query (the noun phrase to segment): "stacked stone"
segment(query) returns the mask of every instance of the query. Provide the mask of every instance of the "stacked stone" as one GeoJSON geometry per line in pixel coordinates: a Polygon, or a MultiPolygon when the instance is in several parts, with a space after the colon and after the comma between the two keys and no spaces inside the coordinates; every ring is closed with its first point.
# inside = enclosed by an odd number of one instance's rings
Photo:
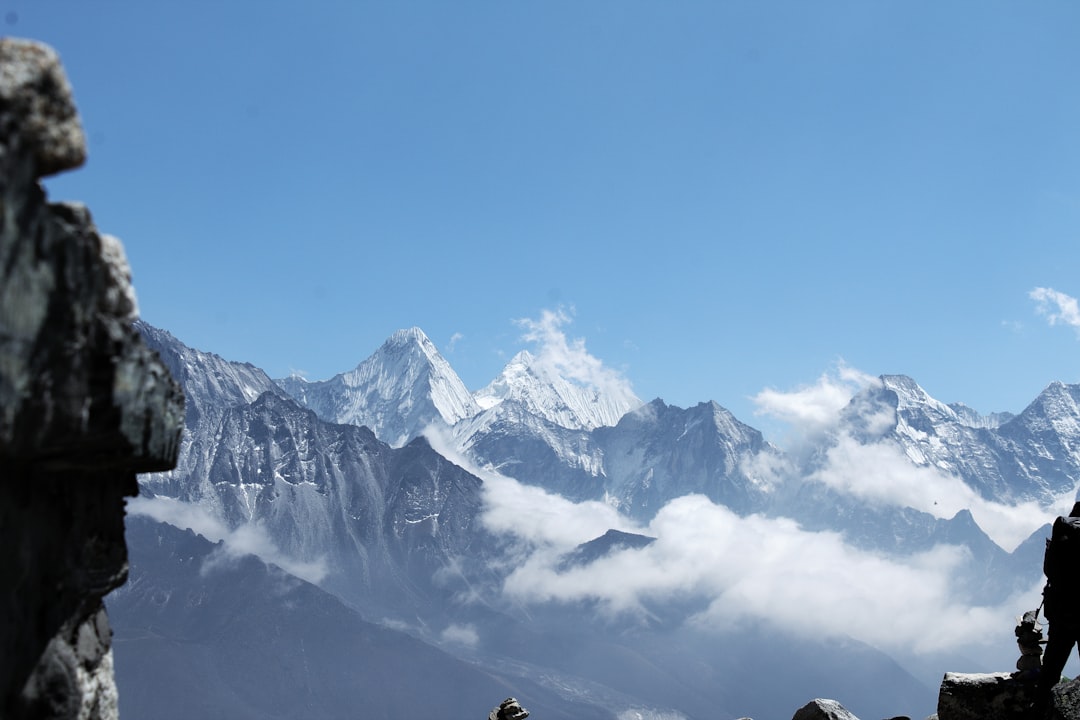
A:
{"type": "Polygon", "coordinates": [[[1016,665],[1019,677],[1035,679],[1041,668],[1042,647],[1044,642],[1042,631],[1037,624],[1037,610],[1025,613],[1015,629],[1018,646],[1021,654],[1016,665]]]}

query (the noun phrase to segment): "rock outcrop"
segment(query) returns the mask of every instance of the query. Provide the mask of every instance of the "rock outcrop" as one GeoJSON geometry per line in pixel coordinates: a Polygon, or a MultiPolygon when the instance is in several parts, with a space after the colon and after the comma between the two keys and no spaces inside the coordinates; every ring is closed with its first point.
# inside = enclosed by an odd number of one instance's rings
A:
{"type": "Polygon", "coordinates": [[[814,699],[795,713],[792,720],[858,720],[858,718],[836,701],[829,699],[814,699]]]}
{"type": "Polygon", "coordinates": [[[0,560],[0,718],[115,718],[116,690],[112,674],[111,633],[101,597],[124,581],[128,567],[124,536],[124,497],[137,494],[136,473],[171,468],[175,462],[183,419],[183,395],[155,354],[148,350],[132,326],[137,311],[126,260],[120,242],[97,231],[85,206],[48,203],[39,178],[81,165],[85,157],[85,141],[66,78],[54,51],[31,41],[0,39],[0,541],[5,549],[0,560]]]}
{"type": "Polygon", "coordinates": [[[1080,720],[1080,681],[1061,682],[1054,688],[1049,706],[1044,708],[1036,708],[1032,682],[1018,679],[1015,674],[1005,673],[973,674],[946,673],[940,688],[937,718],[941,720],[1080,720]]]}

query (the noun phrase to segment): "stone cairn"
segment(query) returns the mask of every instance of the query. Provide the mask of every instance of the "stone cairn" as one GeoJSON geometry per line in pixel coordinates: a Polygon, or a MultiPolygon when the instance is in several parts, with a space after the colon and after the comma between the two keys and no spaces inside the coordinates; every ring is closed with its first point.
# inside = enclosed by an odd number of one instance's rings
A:
{"type": "Polygon", "coordinates": [[[1041,668],[1041,660],[1044,641],[1042,630],[1038,625],[1038,610],[1025,612],[1015,629],[1015,633],[1020,654],[1016,664],[1018,679],[1025,680],[1036,678],[1041,668]]]}

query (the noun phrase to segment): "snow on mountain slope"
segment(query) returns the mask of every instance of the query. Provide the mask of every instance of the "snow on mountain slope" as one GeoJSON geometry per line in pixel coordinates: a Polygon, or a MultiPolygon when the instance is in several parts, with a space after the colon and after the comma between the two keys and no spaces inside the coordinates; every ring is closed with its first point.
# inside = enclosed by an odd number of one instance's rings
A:
{"type": "Polygon", "coordinates": [[[450,425],[479,412],[480,408],[453,369],[422,330],[416,327],[396,332],[371,356],[354,369],[325,381],[309,382],[295,376],[277,381],[283,390],[326,420],[370,427],[379,438],[398,448],[418,435],[431,423],[450,425]]]}
{"type": "Polygon", "coordinates": [[[186,346],[169,333],[140,320],[134,323],[135,328],[141,333],[150,348],[157,352],[172,374],[184,388],[187,400],[188,425],[192,424],[192,414],[213,407],[224,407],[251,402],[264,392],[282,394],[280,390],[264,371],[249,363],[228,361],[213,353],[205,352],[186,346]]]}
{"type": "Polygon", "coordinates": [[[963,403],[955,402],[957,403],[949,403],[948,407],[954,411],[959,421],[971,427],[980,428],[996,428],[1015,417],[1014,413],[1006,412],[997,412],[987,415],[983,415],[963,403]]]}
{"type": "Polygon", "coordinates": [[[488,409],[506,400],[511,400],[521,404],[530,412],[565,428],[590,430],[598,427],[615,425],[625,413],[641,405],[641,401],[625,388],[600,388],[595,385],[570,381],[548,364],[538,361],[529,351],[521,351],[508,363],[497,378],[473,396],[480,408],[488,409]]]}
{"type": "Polygon", "coordinates": [[[521,402],[508,399],[452,428],[460,451],[479,463],[526,484],[538,486],[575,501],[601,500],[637,519],[650,519],[665,503],[687,494],[700,493],[743,514],[762,509],[771,490],[769,480],[758,476],[750,469],[761,455],[778,456],[780,452],[763,440],[761,433],[737,421],[729,412],[715,403],[703,403],[687,410],[667,405],[659,399],[625,414],[615,426],[573,430],[538,415],[521,402]]]}
{"type": "Polygon", "coordinates": [[[1011,488],[1026,490],[1028,495],[1037,499],[1057,496],[1067,493],[1074,496],[1080,483],[1080,385],[1068,385],[1054,381],[1018,415],[999,427],[992,437],[995,451],[1001,459],[999,464],[1004,484],[1011,488]]]}
{"type": "Polygon", "coordinates": [[[880,385],[869,388],[853,398],[845,413],[845,428],[866,444],[890,437],[897,442],[914,465],[932,467],[949,475],[957,476],[984,498],[1010,504],[1028,501],[1049,505],[1064,493],[1075,493],[1080,481],[1080,387],[1053,383],[1019,416],[996,416],[1005,421],[998,425],[972,412],[961,412],[931,397],[913,379],[903,376],[883,375],[880,385]]]}
{"type": "Polygon", "coordinates": [[[524,483],[538,486],[574,501],[601,499],[603,495],[603,458],[589,431],[565,427],[530,411],[525,405],[515,400],[507,399],[473,417],[462,421],[450,429],[457,450],[480,466],[489,468],[524,483]]]}
{"type": "Polygon", "coordinates": [[[701,403],[689,410],[671,406],[658,399],[626,415],[614,428],[599,428],[594,434],[595,441],[602,448],[608,500],[632,516],[647,519],[673,499],[697,492],[741,515],[763,510],[771,490],[769,480],[756,476],[750,468],[760,454],[779,455],[779,451],[764,440],[760,432],[736,420],[731,413],[714,402],[701,403]]]}
{"type": "Polygon", "coordinates": [[[163,482],[182,479],[190,475],[204,452],[198,445],[205,443],[206,438],[192,431],[198,428],[209,427],[219,422],[229,408],[250,403],[266,392],[284,397],[284,393],[263,370],[249,363],[228,361],[213,353],[201,351],[187,346],[168,332],[141,321],[135,321],[134,326],[142,335],[148,346],[158,354],[182,387],[185,395],[185,425],[176,467],[171,471],[153,475],[163,482]]]}

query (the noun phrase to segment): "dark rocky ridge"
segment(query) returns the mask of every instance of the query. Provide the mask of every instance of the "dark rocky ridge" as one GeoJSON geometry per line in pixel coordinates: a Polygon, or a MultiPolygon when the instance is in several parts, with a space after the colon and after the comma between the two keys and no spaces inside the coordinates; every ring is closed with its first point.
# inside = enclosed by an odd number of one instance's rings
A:
{"type": "Polygon", "coordinates": [[[175,463],[183,417],[183,398],[178,386],[131,326],[137,312],[126,259],[118,241],[97,231],[85,206],[48,202],[38,178],[79,166],[85,158],[85,142],[69,87],[55,52],[43,45],[24,40],[0,39],[0,541],[6,549],[0,564],[3,624],[0,633],[0,716],[7,718],[112,718],[117,712],[110,646],[111,634],[101,597],[124,581],[128,569],[124,536],[124,497],[137,493],[136,473],[167,469],[175,463]]]}

